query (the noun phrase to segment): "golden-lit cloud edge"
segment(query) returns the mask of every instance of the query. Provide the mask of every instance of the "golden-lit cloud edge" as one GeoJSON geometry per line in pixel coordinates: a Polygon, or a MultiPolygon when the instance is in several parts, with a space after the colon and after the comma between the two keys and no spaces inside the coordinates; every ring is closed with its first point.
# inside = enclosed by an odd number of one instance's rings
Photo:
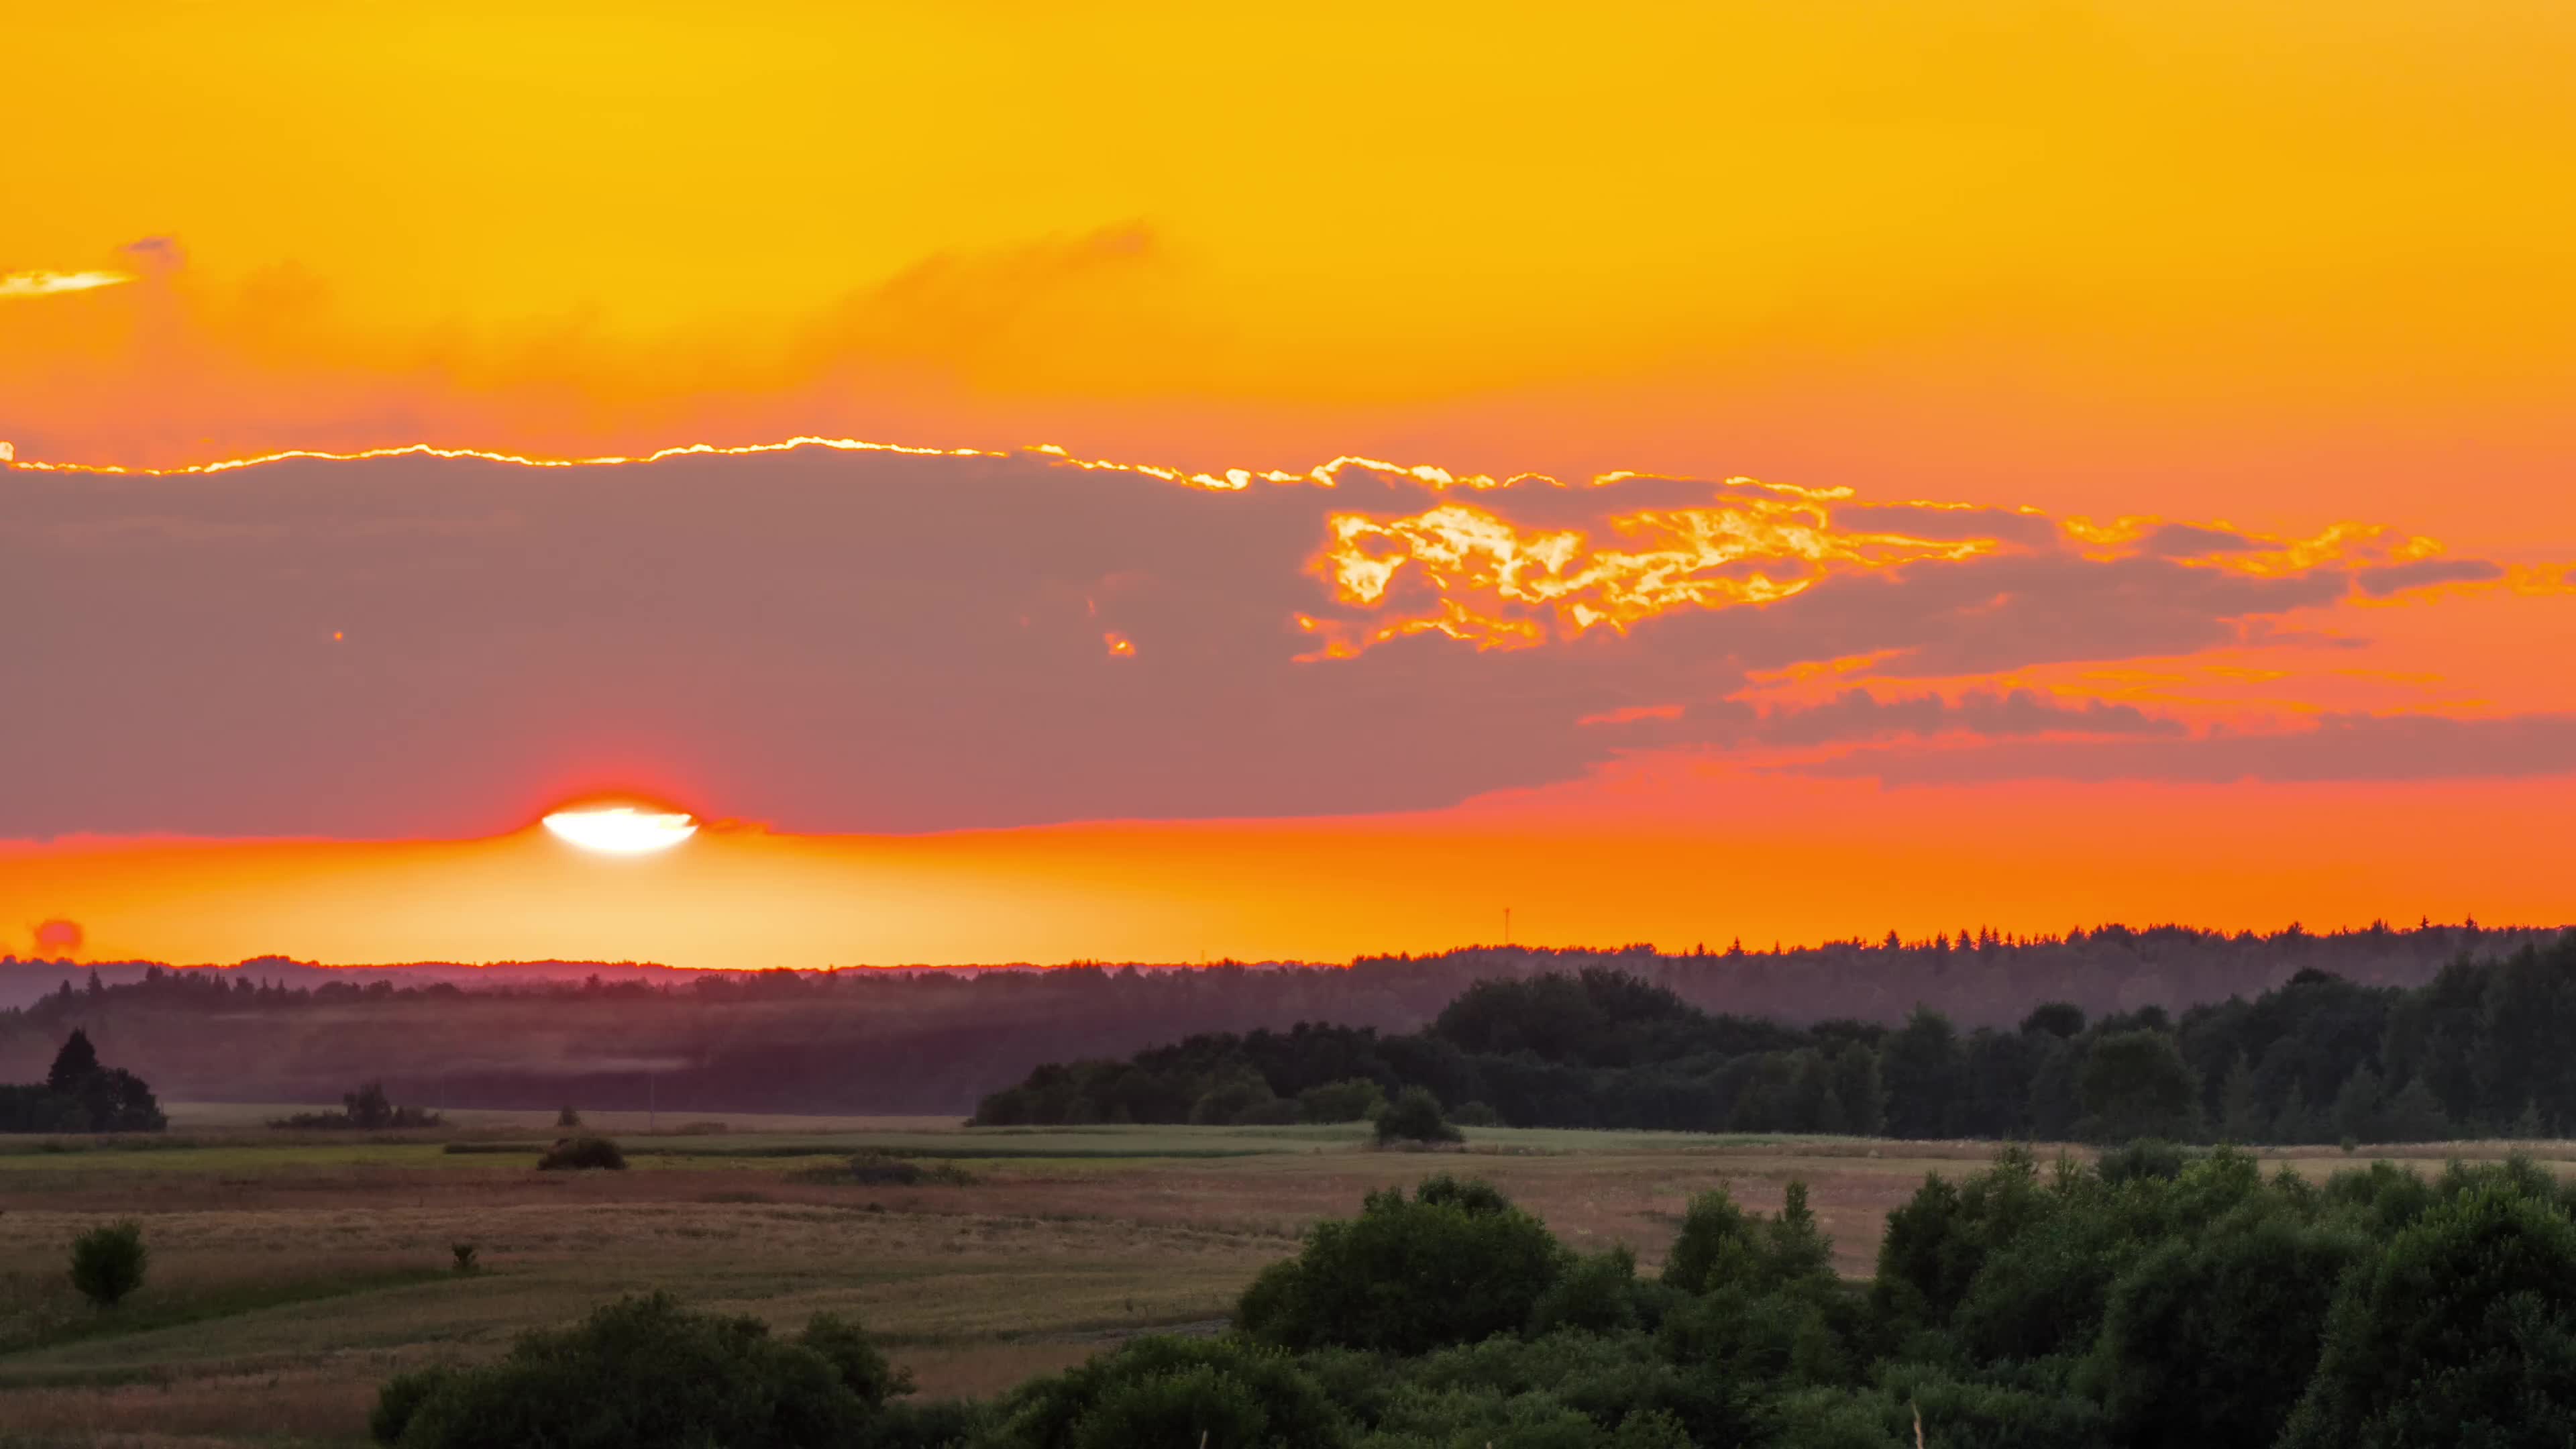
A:
{"type": "Polygon", "coordinates": [[[135,280],[131,274],[102,270],[67,272],[44,270],[30,270],[0,275],[0,300],[39,298],[94,290],[127,284],[135,280]]]}

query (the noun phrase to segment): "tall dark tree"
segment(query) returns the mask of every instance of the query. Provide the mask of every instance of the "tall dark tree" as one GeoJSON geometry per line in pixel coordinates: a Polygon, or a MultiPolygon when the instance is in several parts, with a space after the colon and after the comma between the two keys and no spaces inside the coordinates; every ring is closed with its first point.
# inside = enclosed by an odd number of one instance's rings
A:
{"type": "Polygon", "coordinates": [[[100,1065],[98,1055],[85,1030],[75,1028],[55,1056],[48,1073],[46,1084],[49,1090],[59,1093],[74,1092],[80,1084],[96,1074],[100,1065]]]}
{"type": "Polygon", "coordinates": [[[2170,1034],[2141,1030],[2108,1035],[2095,1042],[2082,1068],[2079,1085],[2086,1113],[2083,1134],[2098,1141],[2123,1141],[2143,1137],[2182,1139],[2196,1136],[2199,1084],[2170,1034]]]}
{"type": "Polygon", "coordinates": [[[1956,1130],[1965,1088],[1966,1064],[1956,1030],[1946,1015],[1918,1006],[1903,1029],[1888,1037],[1881,1053],[1881,1072],[1887,1096],[1886,1124],[1893,1135],[1918,1138],[1946,1136],[1956,1130]]]}

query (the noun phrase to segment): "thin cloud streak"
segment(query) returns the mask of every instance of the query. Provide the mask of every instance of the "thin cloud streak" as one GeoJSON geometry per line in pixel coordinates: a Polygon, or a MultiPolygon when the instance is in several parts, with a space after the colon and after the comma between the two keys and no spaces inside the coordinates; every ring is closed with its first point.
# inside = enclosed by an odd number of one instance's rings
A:
{"type": "Polygon", "coordinates": [[[123,285],[136,280],[129,274],[99,270],[65,272],[30,270],[0,276],[0,299],[21,299],[53,296],[123,285]]]}

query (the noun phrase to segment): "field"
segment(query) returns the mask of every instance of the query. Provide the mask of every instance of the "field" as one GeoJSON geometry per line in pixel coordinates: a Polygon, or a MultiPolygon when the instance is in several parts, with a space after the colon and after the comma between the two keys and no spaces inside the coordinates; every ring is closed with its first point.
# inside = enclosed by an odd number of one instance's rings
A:
{"type": "MultiPolygon", "coordinates": [[[[1497,1129],[1472,1131],[1463,1152],[1375,1152],[1355,1127],[961,1130],[952,1120],[738,1117],[719,1123],[598,1113],[588,1125],[620,1137],[634,1167],[625,1173],[536,1172],[536,1155],[556,1134],[551,1113],[460,1113],[444,1128],[421,1134],[288,1133],[262,1125],[285,1108],[179,1106],[167,1138],[117,1140],[0,1139],[0,1444],[360,1444],[375,1385],[397,1368],[495,1353],[523,1328],[562,1322],[621,1292],[664,1288],[693,1304],[754,1313],[787,1327],[822,1309],[856,1315],[933,1394],[986,1394],[1145,1330],[1211,1331],[1254,1271],[1289,1252],[1309,1221],[1353,1210],[1364,1192],[1445,1169],[1490,1177],[1579,1248],[1625,1243],[1657,1263],[1690,1196],[1722,1183],[1756,1209],[1776,1208],[1788,1178],[1805,1178],[1845,1273],[1867,1274],[1885,1214],[1931,1171],[1970,1172],[1992,1153],[1987,1145],[1497,1129]],[[111,1313],[92,1311],[68,1286],[67,1243],[86,1227],[123,1216],[141,1221],[153,1254],[148,1286],[111,1313]],[[907,1187],[819,1180],[859,1151],[936,1166],[929,1181],[907,1187]],[[474,1244],[478,1271],[453,1271],[455,1244],[474,1244]]],[[[2323,1148],[2270,1155],[2320,1174],[2349,1160],[2323,1148]]],[[[2409,1149],[2434,1165],[2447,1149],[2409,1149]]]]}

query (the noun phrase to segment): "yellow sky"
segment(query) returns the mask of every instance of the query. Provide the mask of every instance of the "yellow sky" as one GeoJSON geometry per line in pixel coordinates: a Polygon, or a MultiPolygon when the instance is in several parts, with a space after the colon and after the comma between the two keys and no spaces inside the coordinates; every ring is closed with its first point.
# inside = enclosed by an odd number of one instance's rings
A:
{"type": "Polygon", "coordinates": [[[13,308],[0,364],[51,407],[0,421],[64,457],[360,441],[676,443],[675,424],[762,430],[783,411],[942,432],[902,440],[1010,445],[1057,431],[1125,455],[1299,466],[1381,436],[1465,466],[1666,466],[1781,474],[1777,463],[1955,472],[1980,452],[2021,502],[2095,504],[2122,450],[2223,474],[2198,493],[2260,525],[2308,523],[2354,492],[2406,502],[2421,480],[2325,460],[2338,433],[2479,442],[2503,492],[2554,507],[2514,466],[2565,440],[2557,404],[2576,375],[2576,200],[2557,177],[2576,142],[2576,12],[2548,3],[1651,5],[1310,5],[1274,15],[1198,5],[654,6],[203,4],[52,8],[13,19],[4,119],[17,147],[0,270],[97,266],[137,237],[174,236],[185,252],[180,321],[110,296],[13,308]],[[289,394],[365,372],[383,389],[324,416],[295,411],[289,394]],[[1852,460],[1812,440],[1860,424],[1906,446],[1852,460]],[[169,394],[167,428],[137,428],[135,383],[169,394]],[[1475,412],[1493,398],[1520,399],[1521,426],[1475,412]],[[86,387],[60,376],[66,354],[99,362],[86,387]],[[202,423],[178,395],[219,389],[202,423]]]}
{"type": "MultiPolygon", "coordinates": [[[[1648,841],[1609,833],[1589,874],[1522,862],[1507,892],[1579,935],[1694,939],[1706,920],[1792,936],[1946,928],[1953,900],[2026,930],[2163,910],[2223,925],[2554,908],[2527,821],[2461,852],[2444,834],[2556,794],[2576,556],[2576,8],[2557,0],[1830,0],[1826,3],[1362,4],[557,4],[142,0],[13,10],[0,75],[0,434],[22,462],[183,465],[291,449],[438,445],[559,456],[823,436],[1298,472],[1344,453],[1504,475],[1634,470],[2040,511],[2064,524],[2019,583],[2023,654],[1978,649],[1993,622],[1914,568],[1964,672],[1937,678],[1826,656],[1699,705],[2010,690],[2137,707],[2210,732],[2344,719],[2504,721],[2433,770],[2319,784],[2274,761],[2266,783],[1861,786],[1725,764],[1678,795],[1700,813],[1648,841]],[[2221,523],[2279,542],[2370,524],[2374,566],[2447,559],[2480,574],[2272,609],[2103,588],[2067,595],[2065,640],[2026,618],[2087,569],[2077,530],[2126,516],[2221,523]],[[2103,811],[2133,814],[2155,854],[2086,853],[2103,811]],[[1804,823],[1754,847],[1714,825],[1744,808],[1804,823]],[[2531,791],[2471,769],[2486,739],[2516,743],[2531,791]],[[2213,810],[2264,824],[2200,852],[2213,810]],[[1703,908],[1691,890],[1714,873],[1746,884],[1703,908]]],[[[1493,779],[1550,781],[1539,795],[1315,828],[1262,822],[916,838],[957,909],[855,937],[837,905],[893,846],[763,835],[693,855],[748,872],[672,901],[764,914],[779,959],[1350,950],[1444,944],[1482,927],[1477,844],[1620,815],[1617,772],[1553,776],[1497,751],[1493,779]],[[1069,861],[1117,861],[1145,893],[1102,887],[1069,861]],[[1418,883],[1401,873],[1423,839],[1446,863],[1418,883]]],[[[502,836],[454,847],[208,842],[141,858],[119,843],[7,844],[0,919],[89,918],[102,949],[172,954],[633,952],[716,961],[734,927],[677,924],[614,892],[551,916],[479,873],[535,847],[502,836]],[[394,913],[421,868],[473,908],[394,913]]],[[[284,562],[235,569],[210,545],[135,563],[190,508],[226,547],[289,522],[293,468],[171,490],[128,519],[112,490],[23,495],[21,578],[90,547],[134,585],[208,569],[185,648],[111,610],[66,609],[34,689],[76,706],[187,673],[336,689],[299,648],[404,646],[385,687],[558,637],[504,626],[450,636],[438,608],[341,615],[487,522],[518,526],[510,498],[363,568],[348,559],[491,482],[470,467],[424,474],[386,519],[284,562]],[[291,595],[295,637],[252,604],[291,595]]],[[[1083,616],[1080,661],[1202,701],[1211,675],[1160,675],[1194,626],[1241,628],[1210,661],[1342,646],[1341,667],[1491,581],[1467,580],[1297,636],[1289,621],[1326,605],[1321,532],[1291,540],[1307,573],[1242,578],[1149,626],[1083,616]]],[[[1026,514],[1027,554],[1067,574],[1035,607],[1148,609],[1125,554],[1072,539],[1085,517],[1026,514]]],[[[1650,638],[1682,680],[1726,650],[1762,653],[1752,630],[1650,638]]],[[[345,772],[288,784],[334,800],[407,786],[365,774],[376,737],[352,728],[345,772]]],[[[961,634],[954,685],[1008,684],[1017,646],[961,634]]],[[[764,752],[714,719],[690,769],[755,776],[764,752]]],[[[589,766],[581,735],[474,806],[519,820],[519,786],[589,766]]],[[[939,746],[957,731],[887,712],[851,751],[939,746]]],[[[1429,526],[1382,497],[1352,534],[1375,557],[1429,526]]],[[[541,692],[492,664],[448,681],[523,706],[541,692]]],[[[760,587],[841,587],[839,564],[745,570],[760,587]]],[[[768,659],[745,630],[709,651],[711,676],[768,659]]],[[[82,726],[83,764],[153,759],[82,726]]],[[[1528,536],[1561,526],[1562,499],[1530,487],[1528,536]]],[[[949,524],[904,547],[937,583],[949,524]]],[[[1170,714],[1052,663],[1147,724],[1170,714]]],[[[2173,581],[2141,523],[2133,575],[2173,581]]],[[[723,533],[722,511],[669,524],[694,544],[723,533]]],[[[1307,665],[1271,701],[1348,679],[1307,665]]],[[[1654,536],[1590,518],[1592,547],[1654,536]]],[[[1679,685],[1632,702],[1682,715],[1679,685]]]]}

